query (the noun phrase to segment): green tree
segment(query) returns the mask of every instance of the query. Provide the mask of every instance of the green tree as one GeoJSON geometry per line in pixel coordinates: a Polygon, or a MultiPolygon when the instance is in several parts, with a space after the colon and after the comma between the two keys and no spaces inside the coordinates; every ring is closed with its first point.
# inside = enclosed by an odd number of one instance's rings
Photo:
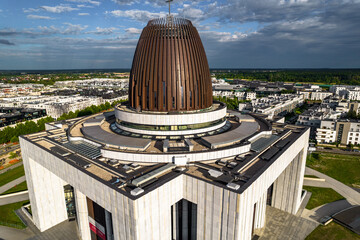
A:
{"type": "Polygon", "coordinates": [[[357,119],[357,115],[355,111],[349,110],[347,114],[347,118],[350,119],[357,119]]]}
{"type": "Polygon", "coordinates": [[[351,143],[350,142],[347,146],[348,148],[352,150],[354,147],[355,146],[351,143]]]}
{"type": "Polygon", "coordinates": [[[19,138],[17,136],[13,136],[10,141],[10,142],[15,143],[15,142],[19,142],[19,138]]]}

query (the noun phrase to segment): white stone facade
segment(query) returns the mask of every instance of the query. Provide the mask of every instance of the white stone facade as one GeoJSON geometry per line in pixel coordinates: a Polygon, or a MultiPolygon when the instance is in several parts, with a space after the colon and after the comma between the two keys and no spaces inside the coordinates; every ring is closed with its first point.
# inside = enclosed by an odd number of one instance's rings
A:
{"type": "MultiPolygon", "coordinates": [[[[75,167],[51,153],[22,138],[20,139],[34,222],[39,229],[43,231],[67,219],[62,186],[69,183],[75,190],[77,208],[79,231],[83,240],[90,240],[85,196],[92,200],[112,214],[114,240],[127,239],[162,239],[166,240],[171,239],[171,206],[180,200],[185,199],[197,205],[197,227],[196,231],[197,239],[251,239],[253,229],[264,227],[266,211],[266,192],[272,184],[273,190],[272,206],[291,213],[296,213],[300,205],[303,179],[309,131],[307,131],[298,138],[268,167],[241,193],[237,193],[229,189],[224,188],[185,173],[176,177],[139,198],[132,199],[93,177],[84,170],[75,167]]],[[[189,161],[196,160],[190,156],[189,161]]],[[[224,157],[223,153],[219,157],[224,157]]]]}
{"type": "Polygon", "coordinates": [[[206,123],[218,120],[224,118],[226,115],[226,107],[222,107],[224,108],[219,108],[214,110],[208,111],[190,113],[178,114],[166,114],[144,113],[146,112],[138,113],[124,110],[118,109],[120,108],[115,108],[115,117],[123,121],[138,124],[150,125],[161,126],[166,125],[166,126],[189,125],[193,124],[206,123]]]}

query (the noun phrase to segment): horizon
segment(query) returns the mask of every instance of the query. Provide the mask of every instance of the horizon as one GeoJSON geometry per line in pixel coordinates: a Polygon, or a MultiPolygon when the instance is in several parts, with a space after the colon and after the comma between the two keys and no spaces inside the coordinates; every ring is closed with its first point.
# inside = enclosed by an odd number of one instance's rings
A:
{"type": "MultiPolygon", "coordinates": [[[[211,68],[210,66],[210,71],[222,70],[237,71],[251,71],[255,70],[264,71],[270,70],[287,71],[292,71],[290,70],[298,71],[307,70],[312,71],[323,70],[327,70],[331,71],[334,70],[345,71],[349,70],[360,71],[360,68],[211,68]]],[[[0,73],[3,72],[12,72],[10,71],[16,72],[27,71],[31,72],[42,71],[83,71],[87,70],[92,71],[105,71],[112,70],[116,71],[120,70],[124,72],[130,72],[132,68],[75,68],[71,69],[0,69],[0,73]]]]}

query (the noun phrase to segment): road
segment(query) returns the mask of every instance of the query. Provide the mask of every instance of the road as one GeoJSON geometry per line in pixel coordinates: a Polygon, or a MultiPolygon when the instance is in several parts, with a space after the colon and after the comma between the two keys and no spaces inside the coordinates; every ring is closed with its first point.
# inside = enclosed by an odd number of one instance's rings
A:
{"type": "Polygon", "coordinates": [[[360,157],[360,152],[359,152],[343,151],[345,150],[335,148],[331,149],[320,149],[318,146],[316,152],[320,152],[333,153],[339,154],[350,155],[359,155],[360,157]]]}
{"type": "Polygon", "coordinates": [[[0,187],[0,194],[19,184],[25,181],[26,181],[26,180],[25,176],[23,176],[19,178],[14,180],[13,181],[6,184],[0,187]]]}

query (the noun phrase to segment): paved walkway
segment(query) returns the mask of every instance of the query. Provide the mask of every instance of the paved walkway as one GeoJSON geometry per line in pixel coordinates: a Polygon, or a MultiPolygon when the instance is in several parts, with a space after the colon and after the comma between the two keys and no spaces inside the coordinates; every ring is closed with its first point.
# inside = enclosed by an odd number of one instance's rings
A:
{"type": "Polygon", "coordinates": [[[326,175],[308,167],[306,167],[305,174],[308,175],[312,175],[325,179],[326,184],[322,185],[325,187],[330,187],[347,199],[350,204],[355,205],[360,205],[360,194],[359,192],[344,184],[326,175]]]}
{"type": "Polygon", "coordinates": [[[281,239],[292,240],[303,240],[320,224],[314,221],[306,219],[280,210],[269,206],[267,206],[266,211],[266,223],[264,231],[259,239],[262,240],[277,240],[281,239]]]}
{"type": "Polygon", "coordinates": [[[25,240],[35,235],[34,234],[30,229],[17,229],[4,226],[0,226],[0,240],[25,240]]]}
{"type": "Polygon", "coordinates": [[[15,179],[15,180],[0,187],[0,194],[6,191],[19,184],[25,181],[26,181],[26,180],[25,176],[23,176],[17,179],[15,179]]]}
{"type": "Polygon", "coordinates": [[[29,230],[34,234],[32,237],[28,238],[28,240],[62,240],[66,239],[67,240],[79,240],[80,238],[78,234],[78,231],[76,221],[69,221],[67,220],[43,232],[40,232],[30,219],[23,213],[21,209],[19,209],[15,211],[22,221],[27,225],[29,230]]]}
{"type": "Polygon", "coordinates": [[[0,206],[2,205],[11,204],[9,203],[14,203],[27,200],[29,199],[28,192],[29,191],[22,191],[24,192],[20,192],[17,194],[11,194],[11,196],[7,196],[7,195],[0,196],[0,206]]]}
{"type": "Polygon", "coordinates": [[[327,188],[331,188],[332,186],[328,183],[325,181],[319,181],[315,179],[314,180],[308,179],[304,179],[304,181],[303,185],[307,186],[316,187],[327,188]]]}

